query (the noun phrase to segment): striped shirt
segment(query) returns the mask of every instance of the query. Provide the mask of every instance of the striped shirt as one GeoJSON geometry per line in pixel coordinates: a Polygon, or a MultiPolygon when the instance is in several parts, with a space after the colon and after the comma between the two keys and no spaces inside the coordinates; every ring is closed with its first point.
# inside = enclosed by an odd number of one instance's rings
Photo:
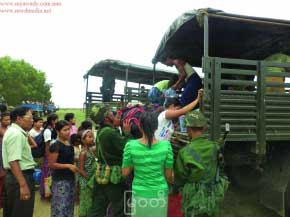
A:
{"type": "Polygon", "coordinates": [[[126,144],[123,155],[123,161],[122,168],[134,167],[134,178],[132,188],[134,195],[142,197],[151,198],[167,195],[168,193],[168,185],[165,176],[164,172],[166,168],[173,168],[173,154],[171,144],[167,141],[160,141],[156,144],[152,144],[151,148],[141,143],[137,140],[131,140],[126,144]]]}

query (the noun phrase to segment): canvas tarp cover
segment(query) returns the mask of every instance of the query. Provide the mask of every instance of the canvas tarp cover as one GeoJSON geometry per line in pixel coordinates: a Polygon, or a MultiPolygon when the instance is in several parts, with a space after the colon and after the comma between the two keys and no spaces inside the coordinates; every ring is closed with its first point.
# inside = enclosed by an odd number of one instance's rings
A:
{"type": "MultiPolygon", "coordinates": [[[[141,66],[142,65],[133,64],[125,62],[118,60],[107,59],[99,62],[94,65],[84,76],[85,80],[89,75],[94,76],[103,77],[104,73],[108,73],[114,77],[119,80],[126,80],[126,71],[128,71],[128,81],[143,84],[153,85],[153,67],[141,66]]],[[[173,71],[160,70],[156,70],[155,73],[154,78],[155,82],[161,80],[170,79],[172,75],[178,73],[173,71]]]]}
{"type": "Polygon", "coordinates": [[[186,12],[176,19],[169,28],[163,37],[152,61],[153,63],[164,62],[168,57],[173,58],[180,58],[190,63],[191,65],[201,67],[202,56],[204,55],[204,30],[203,19],[206,14],[209,18],[209,56],[214,57],[218,57],[238,59],[261,60],[272,54],[280,52],[290,55],[290,21],[244,16],[226,13],[220,10],[212,9],[200,9],[186,12]]]}

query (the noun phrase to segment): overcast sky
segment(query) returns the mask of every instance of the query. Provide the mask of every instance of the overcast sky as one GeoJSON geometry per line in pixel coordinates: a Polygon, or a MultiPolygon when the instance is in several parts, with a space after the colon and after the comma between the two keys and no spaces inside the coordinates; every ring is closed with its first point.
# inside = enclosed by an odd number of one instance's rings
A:
{"type": "MultiPolygon", "coordinates": [[[[220,9],[226,12],[246,15],[286,19],[290,20],[288,0],[272,0],[266,1],[256,0],[153,0],[60,0],[62,6],[52,8],[51,13],[43,14],[32,14],[0,13],[1,32],[0,37],[0,57],[8,55],[15,59],[23,59],[38,69],[45,72],[49,83],[52,83],[52,100],[62,108],[71,107],[81,108],[85,97],[85,83],[82,77],[95,63],[104,59],[117,59],[128,62],[149,66],[161,39],[168,27],[179,15],[188,10],[209,7],[220,9]]],[[[98,84],[90,84],[90,90],[99,91],[98,84]]],[[[8,2],[13,0],[0,0],[0,2],[8,2]]],[[[29,2],[24,0],[17,0],[21,2],[29,2]]],[[[44,0],[37,0],[37,2],[44,2],[44,0]]]]}

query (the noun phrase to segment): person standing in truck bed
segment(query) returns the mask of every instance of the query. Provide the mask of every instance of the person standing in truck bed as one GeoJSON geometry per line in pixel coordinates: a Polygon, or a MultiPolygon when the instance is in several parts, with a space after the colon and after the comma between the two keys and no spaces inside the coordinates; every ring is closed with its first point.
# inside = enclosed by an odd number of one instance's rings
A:
{"type": "MultiPolygon", "coordinates": [[[[191,65],[185,61],[180,59],[176,59],[168,58],[167,59],[164,63],[168,66],[175,66],[179,73],[179,78],[176,83],[172,86],[172,89],[181,89],[183,81],[184,83],[185,81],[184,90],[180,99],[181,105],[183,107],[187,105],[197,98],[199,88],[200,89],[202,89],[202,81],[197,72],[193,69],[191,65]]],[[[198,104],[194,109],[198,108],[198,104]]]]}

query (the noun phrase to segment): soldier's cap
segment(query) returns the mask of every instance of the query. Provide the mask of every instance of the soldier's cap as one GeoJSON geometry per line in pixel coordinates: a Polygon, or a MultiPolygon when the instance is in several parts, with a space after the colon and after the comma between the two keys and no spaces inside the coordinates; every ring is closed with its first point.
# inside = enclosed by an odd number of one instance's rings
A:
{"type": "Polygon", "coordinates": [[[188,112],[185,117],[185,126],[188,127],[200,127],[198,128],[206,127],[207,125],[207,123],[206,119],[203,114],[199,111],[195,110],[195,111],[188,112]]]}
{"type": "Polygon", "coordinates": [[[103,122],[108,113],[109,109],[109,107],[105,105],[101,104],[99,105],[94,105],[92,109],[90,114],[90,118],[97,124],[99,124],[103,122]]]}

